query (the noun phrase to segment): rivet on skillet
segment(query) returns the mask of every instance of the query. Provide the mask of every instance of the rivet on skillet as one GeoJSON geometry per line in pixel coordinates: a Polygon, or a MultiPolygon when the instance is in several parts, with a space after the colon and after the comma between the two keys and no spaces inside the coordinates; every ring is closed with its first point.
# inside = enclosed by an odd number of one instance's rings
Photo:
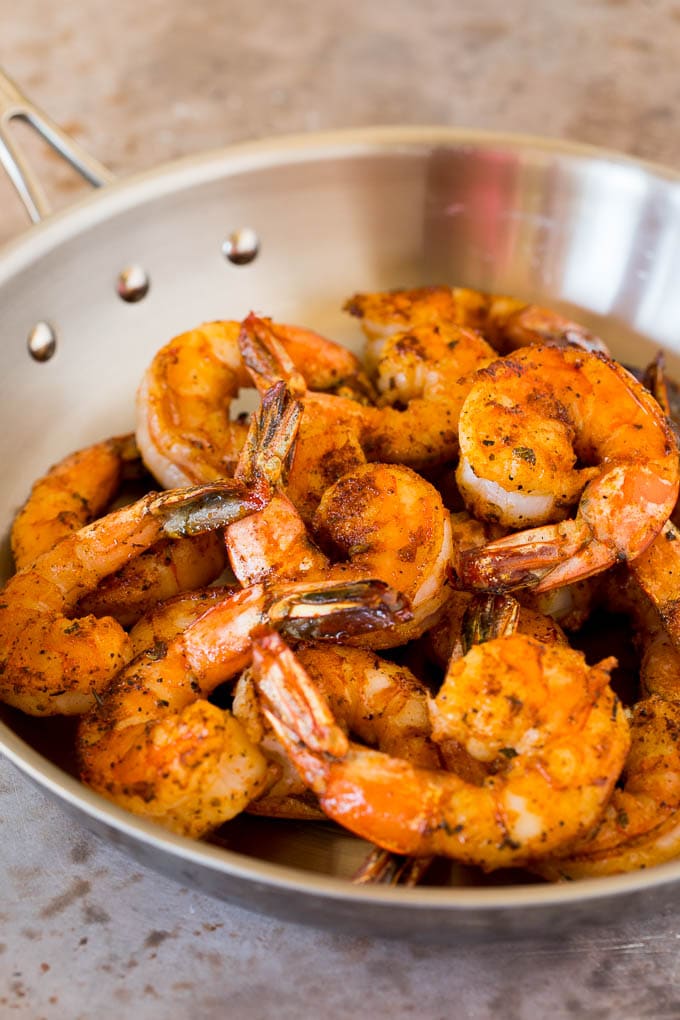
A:
{"type": "Polygon", "coordinates": [[[141,266],[135,264],[127,267],[119,273],[116,287],[118,295],[125,301],[129,303],[134,303],[143,299],[149,291],[150,285],[150,278],[141,266]]]}
{"type": "Polygon", "coordinates": [[[244,265],[253,261],[258,256],[260,245],[259,237],[253,229],[245,227],[231,233],[222,244],[222,252],[226,259],[237,265],[244,265]]]}
{"type": "Polygon", "coordinates": [[[28,335],[27,342],[28,351],[33,359],[39,362],[45,362],[51,359],[56,350],[57,342],[57,337],[54,328],[46,321],[39,321],[30,331],[28,335]]]}

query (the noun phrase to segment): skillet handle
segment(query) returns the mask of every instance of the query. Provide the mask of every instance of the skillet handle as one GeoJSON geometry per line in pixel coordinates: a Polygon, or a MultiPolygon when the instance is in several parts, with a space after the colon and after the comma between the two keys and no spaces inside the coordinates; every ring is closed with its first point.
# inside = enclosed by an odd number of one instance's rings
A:
{"type": "Polygon", "coordinates": [[[65,160],[83,177],[96,188],[114,181],[114,176],[108,169],[91,156],[47,115],[28,100],[13,81],[0,68],[0,162],[6,170],[33,222],[38,222],[50,214],[50,206],[41,185],[9,130],[10,121],[21,120],[29,125],[65,160]]]}

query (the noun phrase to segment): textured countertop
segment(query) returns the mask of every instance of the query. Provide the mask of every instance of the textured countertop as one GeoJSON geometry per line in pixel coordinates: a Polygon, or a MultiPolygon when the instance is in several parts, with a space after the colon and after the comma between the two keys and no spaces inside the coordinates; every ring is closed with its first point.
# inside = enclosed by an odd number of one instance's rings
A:
{"type": "MultiPolygon", "coordinates": [[[[599,144],[680,167],[680,5],[669,0],[576,0],[572,3],[486,0],[455,3],[433,0],[371,5],[354,0],[251,2],[91,0],[56,5],[48,0],[0,0],[0,62],[32,98],[120,176],[192,152],[267,135],[379,123],[437,123],[552,135],[599,144]]],[[[617,922],[554,939],[494,940],[472,947],[444,947],[332,934],[262,917],[196,893],[148,870],[94,837],[4,760],[0,762],[0,1017],[52,1018],[155,1017],[344,1018],[356,1013],[402,1018],[580,1018],[632,1020],[680,1017],[680,921],[673,903],[644,921],[617,922]]],[[[67,205],[82,186],[60,163],[29,138],[26,149],[41,170],[55,207],[67,205]]],[[[25,217],[8,183],[0,178],[0,242],[24,230],[25,217]]]]}

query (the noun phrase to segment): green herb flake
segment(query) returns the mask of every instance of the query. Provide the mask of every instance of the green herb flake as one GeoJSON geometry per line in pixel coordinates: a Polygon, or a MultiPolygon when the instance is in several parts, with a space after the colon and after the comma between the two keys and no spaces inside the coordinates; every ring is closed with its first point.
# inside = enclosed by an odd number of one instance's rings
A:
{"type": "Polygon", "coordinates": [[[528,447],[521,446],[513,448],[512,454],[532,465],[536,465],[536,456],[534,450],[528,447]]]}

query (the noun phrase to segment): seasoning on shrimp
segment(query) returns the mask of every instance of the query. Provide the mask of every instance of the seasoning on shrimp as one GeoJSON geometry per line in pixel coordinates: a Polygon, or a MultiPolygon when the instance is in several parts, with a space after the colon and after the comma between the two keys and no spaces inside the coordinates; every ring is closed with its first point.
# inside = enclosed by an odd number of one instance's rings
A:
{"type": "Polygon", "coordinates": [[[548,344],[561,346],[572,345],[592,352],[609,353],[603,341],[582,325],[568,319],[551,309],[504,295],[492,294],[466,288],[440,285],[373,293],[356,294],[345,303],[345,310],[359,318],[368,340],[366,355],[368,367],[372,365],[385,338],[391,334],[412,329],[415,325],[441,323],[452,324],[479,331],[495,350],[503,354],[522,347],[548,344]]]}
{"type": "Polygon", "coordinates": [[[73,617],[74,610],[85,593],[94,589],[103,577],[115,571],[151,545],[168,536],[183,536],[224,527],[227,523],[262,506],[260,494],[230,480],[194,488],[153,493],[69,535],[9,580],[0,595],[0,699],[32,715],[80,714],[91,706],[96,696],[128,661],[131,653],[129,637],[112,617],[73,617]]]}
{"type": "Polygon", "coordinates": [[[139,473],[140,457],[133,435],[122,435],[101,441],[66,456],[33,484],[30,495],[14,519],[11,531],[11,549],[16,568],[21,569],[31,563],[40,555],[50,549],[62,538],[92,521],[107,509],[110,502],[117,494],[122,481],[129,476],[134,477],[139,473]]]}
{"type": "MultiPolygon", "coordinates": [[[[299,502],[306,486],[318,491],[314,476],[321,476],[322,488],[331,482],[323,462],[332,450],[331,465],[337,478],[339,457],[346,463],[348,457],[403,464],[421,470],[450,462],[458,453],[457,423],[472,373],[495,358],[494,350],[476,333],[449,323],[424,323],[385,340],[370,372],[377,388],[377,406],[369,406],[312,391],[300,395],[305,405],[296,457],[291,474],[291,498],[299,502]]],[[[291,377],[277,347],[276,338],[263,320],[251,315],[245,320],[240,342],[243,355],[260,390],[277,379],[291,377]]]]}
{"type": "MultiPolygon", "coordinates": [[[[383,658],[368,650],[349,646],[316,643],[302,645],[296,651],[297,659],[306,669],[320,693],[327,699],[338,724],[363,742],[426,767],[439,767],[439,752],[429,736],[431,728],[427,705],[427,689],[407,668],[383,658]]],[[[287,758],[285,751],[265,722],[254,689],[252,677],[249,672],[243,674],[235,689],[233,712],[246,728],[251,738],[280,766],[282,777],[249,807],[254,813],[288,817],[295,816],[301,805],[304,817],[310,817],[309,791],[287,758]]],[[[316,814],[324,817],[317,806],[316,814]]]]}
{"type": "Polygon", "coordinates": [[[88,785],[129,810],[183,834],[200,837],[239,812],[266,787],[269,777],[267,760],[232,714],[206,700],[219,684],[237,675],[251,660],[252,634],[266,622],[286,629],[294,635],[322,639],[385,624],[405,611],[403,603],[378,582],[349,585],[319,583],[290,585],[269,592],[260,584],[211,603],[196,619],[185,596],[170,616],[164,611],[163,627],[189,620],[188,626],[168,641],[157,641],[122,670],[91,713],[82,719],[77,740],[83,778],[88,785]]]}
{"type": "MultiPolygon", "coordinates": [[[[158,351],[143,378],[137,394],[137,442],[147,467],[162,484],[169,487],[199,483],[233,475],[248,429],[247,419],[241,415],[230,419],[230,407],[241,389],[252,386],[251,378],[242,361],[238,343],[241,324],[235,321],[205,323],[175,338],[158,351]]],[[[362,376],[357,358],[342,347],[302,327],[275,326],[277,338],[292,358],[300,360],[299,371],[322,388],[336,386],[362,376]]]]}
{"type": "Polygon", "coordinates": [[[473,647],[463,659],[453,664],[433,706],[433,740],[456,739],[476,758],[496,768],[479,786],[450,772],[416,767],[403,759],[351,744],[294,654],[273,634],[254,640],[253,672],[267,706],[266,715],[303,778],[315,792],[328,816],[363,837],[397,854],[447,856],[488,869],[524,864],[554,852],[589,832],[599,817],[619,775],[629,747],[628,724],[608,683],[613,659],[588,668],[582,655],[566,647],[548,646],[524,635],[514,634],[473,647]]]}
{"type": "Polygon", "coordinates": [[[571,348],[524,348],[480,371],[463,407],[459,425],[461,456],[456,478],[469,510],[513,528],[538,525],[463,554],[460,575],[462,586],[500,590],[531,585],[538,593],[591,576],[624,559],[632,560],[643,552],[661,530],[676,503],[679,477],[678,448],[672,432],[654,398],[622,367],[604,357],[571,348]],[[562,520],[571,505],[579,500],[575,519],[562,520]]]}

